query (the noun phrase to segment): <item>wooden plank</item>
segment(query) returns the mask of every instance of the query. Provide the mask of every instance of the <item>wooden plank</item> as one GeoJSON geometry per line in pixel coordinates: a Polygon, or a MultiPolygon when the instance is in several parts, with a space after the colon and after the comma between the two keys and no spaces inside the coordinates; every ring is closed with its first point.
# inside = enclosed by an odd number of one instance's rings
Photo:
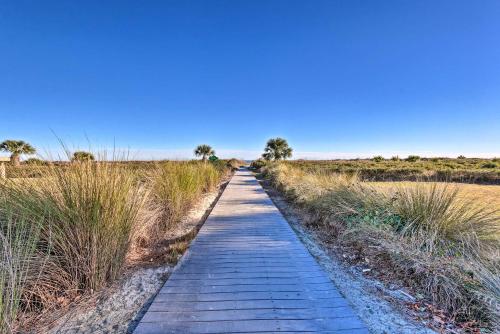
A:
{"type": "MultiPolygon", "coordinates": [[[[258,292],[270,291],[277,292],[288,292],[299,291],[297,284],[290,284],[268,285],[269,284],[260,285],[254,284],[256,285],[243,285],[221,286],[188,286],[178,287],[164,286],[160,291],[160,293],[216,293],[245,292],[253,291],[258,292]]],[[[340,295],[337,290],[333,289],[329,283],[324,284],[306,285],[300,286],[300,291],[311,291],[328,292],[332,294],[335,294],[340,297],[340,295]]]]}
{"type": "Polygon", "coordinates": [[[170,301],[184,301],[201,302],[233,300],[264,300],[268,299],[273,300],[315,300],[319,303],[324,299],[342,298],[338,293],[326,291],[327,292],[300,289],[292,292],[272,291],[246,292],[209,293],[205,294],[195,293],[159,293],[154,300],[165,302],[170,301]]]}
{"type": "Polygon", "coordinates": [[[211,280],[207,280],[177,279],[169,279],[166,285],[169,286],[221,286],[239,285],[260,284],[274,285],[287,284],[293,284],[297,285],[306,284],[317,284],[330,283],[329,279],[321,278],[305,278],[301,279],[291,278],[267,279],[266,278],[262,279],[257,278],[253,279],[233,278],[235,279],[228,279],[215,281],[211,280]]]}
{"type": "Polygon", "coordinates": [[[278,333],[284,331],[309,331],[315,332],[328,330],[334,333],[337,331],[343,331],[343,333],[353,333],[353,330],[364,329],[363,324],[355,317],[351,318],[331,319],[304,319],[284,320],[280,319],[272,320],[263,320],[257,319],[251,320],[229,321],[213,321],[199,322],[195,321],[187,322],[181,322],[169,319],[158,322],[141,322],[135,332],[140,334],[165,333],[197,333],[212,334],[249,332],[253,333],[266,332],[273,332],[278,333]]]}
{"type": "Polygon", "coordinates": [[[148,311],[193,311],[216,310],[241,309],[256,309],[260,308],[267,309],[271,308],[282,309],[292,309],[296,308],[305,309],[348,307],[348,304],[346,300],[341,298],[340,298],[322,300],[319,304],[317,300],[288,299],[274,300],[269,299],[265,300],[226,300],[222,301],[202,302],[195,303],[184,301],[169,301],[165,302],[156,300],[152,303],[148,311]]]}
{"type": "Polygon", "coordinates": [[[258,319],[262,320],[283,319],[330,319],[356,317],[349,307],[344,307],[340,308],[304,309],[257,309],[235,310],[218,310],[208,311],[180,312],[170,312],[166,311],[150,312],[141,320],[147,322],[160,322],[168,318],[175,318],[175,321],[210,321],[249,320],[258,319]]]}

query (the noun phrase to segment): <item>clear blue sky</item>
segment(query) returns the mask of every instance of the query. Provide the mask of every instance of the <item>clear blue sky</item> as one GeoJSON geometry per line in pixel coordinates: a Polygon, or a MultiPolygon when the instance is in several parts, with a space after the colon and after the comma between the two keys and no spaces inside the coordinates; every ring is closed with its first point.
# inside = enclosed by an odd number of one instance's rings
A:
{"type": "Polygon", "coordinates": [[[269,136],[287,137],[299,157],[330,157],[417,153],[429,155],[500,155],[500,1],[420,0],[374,1],[339,0],[317,1],[272,0],[184,1],[5,1],[0,2],[0,139],[25,139],[41,149],[57,147],[53,131],[71,146],[87,148],[87,137],[94,147],[117,146],[138,150],[141,157],[188,156],[195,144],[208,143],[224,155],[252,158],[260,152],[269,136]]]}

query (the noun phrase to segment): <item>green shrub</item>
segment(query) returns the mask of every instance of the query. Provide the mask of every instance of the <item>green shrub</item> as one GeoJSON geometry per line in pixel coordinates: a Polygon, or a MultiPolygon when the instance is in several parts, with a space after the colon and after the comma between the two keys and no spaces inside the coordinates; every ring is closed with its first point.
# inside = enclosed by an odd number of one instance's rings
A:
{"type": "Polygon", "coordinates": [[[243,162],[237,159],[232,158],[227,161],[227,167],[231,168],[233,171],[237,169],[244,164],[243,163],[243,162]]]}
{"type": "Polygon", "coordinates": [[[462,160],[467,158],[463,155],[460,155],[456,158],[459,159],[461,159],[462,160]]]}
{"type": "Polygon", "coordinates": [[[260,158],[251,162],[250,168],[254,169],[255,170],[259,170],[267,164],[267,163],[264,159],[260,159],[260,158]]]}
{"type": "Polygon", "coordinates": [[[24,164],[29,165],[47,165],[48,163],[48,162],[38,158],[30,158],[26,160],[25,159],[24,164]]]}
{"type": "Polygon", "coordinates": [[[377,162],[381,162],[385,160],[384,157],[379,155],[380,156],[376,156],[372,158],[372,161],[377,162]]]}
{"type": "Polygon", "coordinates": [[[415,162],[419,160],[420,160],[420,156],[416,155],[409,155],[406,159],[406,161],[411,162],[415,162]]]}
{"type": "Polygon", "coordinates": [[[391,159],[393,161],[400,161],[400,160],[399,156],[392,156],[391,159]]]}
{"type": "Polygon", "coordinates": [[[87,161],[93,161],[95,160],[95,156],[92,153],[84,151],[78,151],[74,152],[72,157],[71,160],[72,161],[84,162],[87,161]]]}
{"type": "Polygon", "coordinates": [[[481,168],[488,168],[488,169],[492,168],[496,168],[497,166],[497,164],[493,162],[488,162],[483,164],[482,163],[481,168]]]}

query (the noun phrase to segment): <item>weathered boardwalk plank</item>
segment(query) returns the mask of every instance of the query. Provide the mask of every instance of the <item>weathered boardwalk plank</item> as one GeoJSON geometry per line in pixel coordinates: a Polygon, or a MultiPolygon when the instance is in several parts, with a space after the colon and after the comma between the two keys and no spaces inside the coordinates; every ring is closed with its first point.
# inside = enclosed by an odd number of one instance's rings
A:
{"type": "Polygon", "coordinates": [[[305,248],[254,177],[247,170],[240,170],[235,175],[192,244],[182,265],[172,275],[158,294],[135,330],[135,334],[170,333],[368,333],[366,328],[331,282],[328,277],[305,248]]]}

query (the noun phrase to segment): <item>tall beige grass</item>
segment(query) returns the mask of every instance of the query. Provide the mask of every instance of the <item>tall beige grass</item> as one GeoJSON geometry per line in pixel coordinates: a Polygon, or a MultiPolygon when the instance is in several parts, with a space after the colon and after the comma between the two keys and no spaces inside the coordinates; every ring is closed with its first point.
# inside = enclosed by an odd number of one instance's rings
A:
{"type": "Polygon", "coordinates": [[[229,169],[225,162],[213,163],[188,162],[138,163],[128,164],[117,157],[107,160],[105,154],[99,154],[100,161],[89,161],[53,164],[47,163],[34,170],[37,177],[0,180],[0,333],[12,331],[20,312],[40,313],[69,302],[78,295],[97,291],[118,277],[137,237],[156,239],[175,226],[192,206],[204,193],[214,190],[229,169]]]}
{"type": "Polygon", "coordinates": [[[214,190],[220,181],[226,169],[225,168],[219,169],[211,163],[197,162],[166,162],[157,166],[153,172],[150,179],[151,185],[152,200],[159,206],[162,213],[159,224],[162,230],[166,230],[176,224],[187,211],[200,197],[204,193],[214,190]]]}
{"type": "Polygon", "coordinates": [[[95,291],[116,278],[120,272],[129,246],[133,230],[139,219],[138,215],[146,199],[147,194],[144,188],[137,186],[135,174],[118,164],[107,162],[75,162],[63,167],[52,166],[44,169],[42,178],[14,180],[3,185],[0,190],[5,200],[2,204],[2,209],[20,213],[31,220],[41,221],[41,239],[37,251],[48,256],[39,281],[30,286],[31,299],[43,306],[55,302],[58,298],[71,296],[78,293],[95,291]]]}
{"type": "Polygon", "coordinates": [[[303,208],[308,214],[311,223],[323,230],[325,234],[337,239],[337,243],[358,251],[360,258],[371,258],[370,262],[406,283],[433,302],[464,321],[472,319],[492,327],[499,314],[500,297],[499,293],[500,279],[500,216],[498,210],[482,206],[470,200],[464,200],[456,186],[442,183],[416,185],[410,188],[398,188],[393,191],[383,192],[359,180],[356,176],[316,172],[307,172],[282,164],[268,166],[265,172],[276,187],[280,190],[295,204],[303,208]]]}

